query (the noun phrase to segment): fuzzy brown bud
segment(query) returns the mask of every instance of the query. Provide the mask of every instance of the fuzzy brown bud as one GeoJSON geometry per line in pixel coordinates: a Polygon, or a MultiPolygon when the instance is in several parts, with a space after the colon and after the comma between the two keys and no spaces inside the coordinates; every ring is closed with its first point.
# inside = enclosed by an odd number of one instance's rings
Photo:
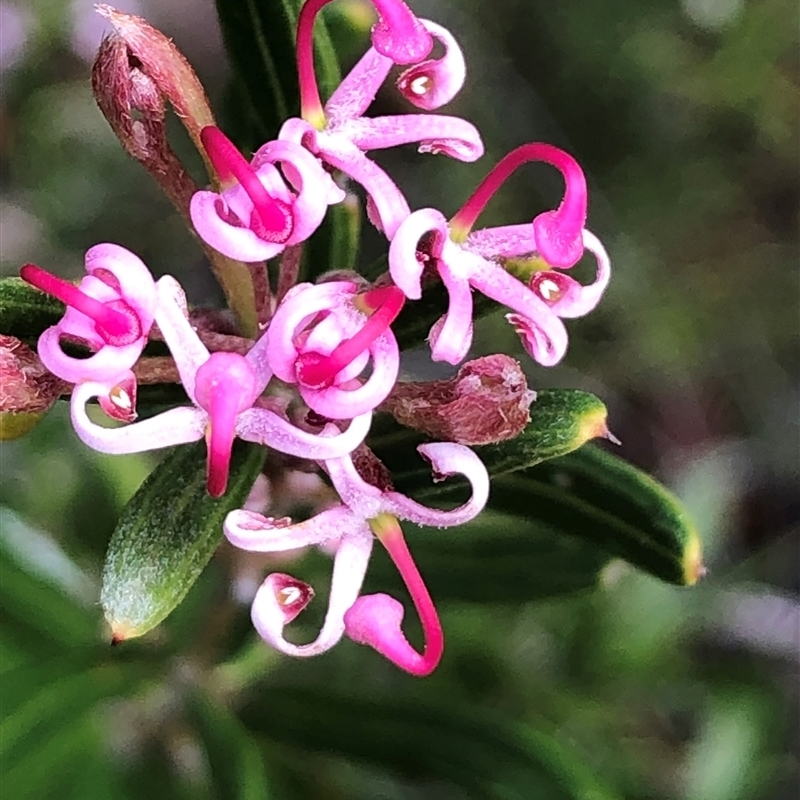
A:
{"type": "Polygon", "coordinates": [[[530,421],[529,409],[537,394],[528,388],[526,379],[518,362],[509,356],[498,354],[475,359],[463,365],[456,376],[449,380],[426,382],[399,382],[380,409],[390,413],[402,424],[422,432],[434,438],[469,445],[484,445],[515,438],[530,421]]]}
{"type": "Polygon", "coordinates": [[[37,422],[54,403],[64,388],[64,383],[47,371],[35,353],[23,343],[15,337],[0,335],[0,440],[10,440],[23,435],[34,426],[37,422]]]}
{"type": "Polygon", "coordinates": [[[215,123],[204,89],[190,64],[169,38],[138,16],[123,13],[106,4],[100,4],[96,6],[97,12],[111,23],[115,30],[117,38],[124,43],[128,52],[138,64],[139,71],[149,78],[162,96],[166,97],[190,135],[200,153],[205,154],[200,138],[200,130],[215,123]]]}
{"type": "Polygon", "coordinates": [[[193,194],[198,188],[168,144],[166,125],[166,106],[163,95],[152,78],[144,72],[140,61],[130,50],[126,42],[114,32],[101,42],[92,70],[92,87],[97,104],[126,151],[143,166],[159,184],[184,218],[189,219],[189,203],[193,194]]]}

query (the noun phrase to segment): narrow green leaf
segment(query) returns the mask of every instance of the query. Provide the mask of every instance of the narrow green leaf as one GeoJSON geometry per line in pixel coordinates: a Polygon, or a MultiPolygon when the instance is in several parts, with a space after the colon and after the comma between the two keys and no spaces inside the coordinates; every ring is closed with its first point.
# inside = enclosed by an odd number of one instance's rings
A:
{"type": "Polygon", "coordinates": [[[41,333],[47,328],[57,323],[64,313],[64,304],[36,289],[18,277],[0,278],[0,332],[17,338],[29,345],[34,345],[41,333]]]}
{"type": "Polygon", "coordinates": [[[10,709],[3,707],[4,716],[0,728],[0,757],[5,774],[24,774],[24,766],[32,767],[43,742],[47,742],[64,730],[68,731],[88,715],[99,701],[119,695],[128,696],[139,690],[145,680],[152,676],[151,666],[133,662],[101,664],[71,672],[68,663],[61,662],[59,671],[55,670],[52,661],[34,665],[26,665],[3,676],[3,695],[17,700],[10,709]]]}
{"type": "Polygon", "coordinates": [[[493,480],[489,507],[508,513],[527,516],[537,525],[577,537],[629,562],[663,580],[680,585],[693,585],[704,573],[699,535],[687,512],[673,494],[651,477],[627,462],[596,447],[589,445],[565,457],[493,480]]]}
{"type": "Polygon", "coordinates": [[[35,656],[41,656],[57,652],[62,653],[66,649],[85,647],[96,642],[100,615],[80,605],[51,583],[39,576],[34,576],[12,557],[4,541],[0,540],[0,610],[3,616],[3,638],[14,643],[19,650],[35,656]]]}
{"type": "Polygon", "coordinates": [[[256,742],[234,714],[197,691],[187,699],[186,707],[189,720],[202,740],[210,769],[215,800],[268,800],[270,795],[261,752],[256,742]]]}
{"type": "Polygon", "coordinates": [[[96,770],[103,757],[98,730],[88,712],[63,721],[60,727],[54,729],[43,739],[36,738],[35,746],[28,750],[23,757],[8,766],[4,765],[2,779],[3,791],[11,797],[30,798],[64,797],[64,790],[69,788],[79,776],[85,776],[88,770],[96,770]]]}
{"type": "Polygon", "coordinates": [[[142,635],[157,625],[179,604],[209,561],[222,537],[222,522],[229,511],[242,505],[264,462],[266,449],[238,441],[233,452],[227,493],[217,500],[206,493],[205,443],[180,448],[168,456],[150,475],[126,506],[110,541],[103,572],[101,602],[116,642],[142,635]]]}
{"type": "MultiPolygon", "coordinates": [[[[543,525],[535,519],[487,510],[472,522],[451,531],[405,525],[405,532],[410,548],[432,594],[437,602],[451,601],[483,603],[518,604],[572,593],[597,587],[603,569],[611,559],[610,555],[596,546],[543,525]]],[[[364,592],[385,591],[402,596],[405,591],[395,566],[379,547],[371,561],[364,592]]]]}
{"type": "MultiPolygon", "coordinates": [[[[289,117],[299,115],[299,90],[296,66],[295,35],[297,16],[303,0],[217,0],[216,4],[225,43],[237,77],[243,86],[249,102],[256,140],[245,144],[253,148],[275,137],[282,122],[289,117]]],[[[339,82],[340,74],[337,57],[323,20],[318,18],[314,31],[317,74],[323,101],[339,82]]]]}
{"type": "Polygon", "coordinates": [[[259,699],[253,698],[243,711],[243,720],[250,729],[267,735],[272,740],[304,750],[323,753],[368,763],[402,775],[446,781],[467,791],[470,797],[503,800],[527,800],[539,796],[559,800],[609,800],[616,796],[582,766],[580,756],[558,741],[549,729],[516,725],[496,716],[432,702],[413,702],[393,697],[367,698],[361,693],[345,695],[323,690],[289,687],[260,688],[259,699]]]}
{"type": "Polygon", "coordinates": [[[536,399],[530,408],[531,421],[520,435],[511,440],[475,448],[492,476],[496,476],[535,465],[547,460],[565,455],[576,450],[589,440],[607,434],[607,409],[600,399],[588,392],[567,389],[539,390],[536,399]]]}

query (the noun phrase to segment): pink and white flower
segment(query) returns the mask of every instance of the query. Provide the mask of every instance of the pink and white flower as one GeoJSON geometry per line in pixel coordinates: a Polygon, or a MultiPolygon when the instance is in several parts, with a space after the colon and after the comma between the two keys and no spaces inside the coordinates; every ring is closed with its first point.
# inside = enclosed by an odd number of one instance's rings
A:
{"type": "Polygon", "coordinates": [[[281,253],[286,247],[305,241],[320,225],[330,203],[340,202],[345,196],[314,157],[303,147],[288,141],[271,141],[260,147],[249,163],[218,128],[210,126],[201,130],[201,138],[209,157],[226,188],[219,192],[197,191],[190,202],[190,215],[198,235],[208,244],[226,256],[243,262],[257,262],[269,259],[281,253]]]}
{"type": "Polygon", "coordinates": [[[399,227],[388,249],[390,273],[396,285],[412,300],[421,298],[425,268],[438,274],[450,297],[447,313],[432,328],[429,337],[433,360],[457,364],[466,356],[472,341],[472,288],[511,309],[506,319],[515,327],[527,352],[539,363],[548,367],[558,363],[566,352],[568,337],[562,319],[587,315],[598,304],[610,277],[610,259],[596,236],[584,229],[587,191],[584,176],[576,161],[563,151],[547,144],[524,145],[506,156],[488,176],[449,223],[440,211],[428,207],[412,213],[399,227]],[[542,213],[529,223],[471,231],[472,225],[493,194],[517,167],[531,160],[544,161],[557,167],[565,177],[566,191],[558,209],[542,213]],[[572,268],[587,249],[597,258],[596,280],[586,286],[557,270],[572,268]],[[531,263],[540,267],[525,284],[503,267],[505,260],[533,257],[531,263]]]}
{"type": "MultiPolygon", "coordinates": [[[[300,646],[285,641],[283,629],[309,601],[313,594],[307,584],[285,575],[267,577],[256,595],[251,612],[254,625],[264,640],[285,654],[304,657],[321,654],[336,644],[345,633],[356,641],[372,646],[400,667],[416,675],[428,675],[437,665],[443,652],[443,635],[433,603],[403,539],[397,518],[435,527],[458,526],[474,518],[483,508],[488,498],[489,478],[483,463],[469,448],[451,442],[420,445],[419,452],[431,462],[435,481],[457,473],[467,477],[473,492],[466,504],[447,512],[428,508],[393,490],[383,490],[366,482],[358,473],[350,456],[327,461],[323,464],[342,502],[296,525],[287,518],[275,520],[243,509],[229,513],[224,525],[225,535],[234,546],[253,552],[280,552],[310,545],[337,543],[328,609],[322,629],[314,642],[300,646]],[[403,608],[399,602],[384,594],[359,597],[375,535],[384,544],[405,581],[422,622],[426,643],[422,655],[409,644],[401,630],[403,608]]],[[[336,431],[331,424],[323,433],[336,431]]]]}
{"type": "Polygon", "coordinates": [[[72,395],[71,408],[72,423],[79,437],[93,449],[114,454],[141,452],[196,441],[206,437],[208,449],[208,492],[214,496],[221,496],[226,489],[232,444],[236,437],[267,446],[283,453],[313,460],[342,457],[361,443],[369,430],[371,413],[354,418],[346,431],[333,436],[318,436],[295,427],[276,411],[258,404],[258,400],[272,376],[266,357],[264,337],[244,356],[227,352],[209,353],[191,326],[184,312],[185,298],[178,282],[166,275],[157,284],[159,302],[156,320],[175,361],[184,388],[193,405],[173,408],[151,418],[118,428],[106,428],[91,421],[86,412],[86,403],[110,391],[107,384],[91,381],[78,385],[72,395]]]}
{"type": "Polygon", "coordinates": [[[410,210],[400,190],[384,171],[363,154],[367,151],[418,142],[420,152],[443,153],[463,161],[474,161],[483,154],[483,146],[479,133],[471,123],[457,117],[427,114],[409,114],[372,118],[363,116],[395,64],[413,64],[398,79],[398,88],[411,103],[426,110],[433,110],[450,101],[462,86],[466,71],[463,56],[453,36],[445,29],[432,22],[416,18],[400,0],[383,0],[375,3],[380,16],[372,35],[373,45],[340,84],[323,108],[314,74],[311,32],[315,15],[324,2],[307,2],[301,11],[298,23],[297,49],[302,119],[287,119],[279,134],[279,139],[292,141],[302,145],[328,165],[340,170],[366,189],[371,220],[390,238],[410,210]],[[426,59],[435,39],[444,47],[445,55],[439,59],[426,59]]]}
{"type": "Polygon", "coordinates": [[[390,286],[359,291],[360,287],[354,281],[331,281],[315,285],[305,283],[296,285],[286,296],[272,319],[267,335],[267,358],[274,373],[283,381],[296,385],[301,396],[312,410],[329,419],[348,419],[373,410],[386,398],[394,385],[399,371],[399,348],[389,326],[402,308],[405,298],[397,287],[390,286]],[[368,366],[372,371],[364,381],[359,377],[368,366]]]}
{"type": "Polygon", "coordinates": [[[47,369],[59,378],[74,384],[90,381],[118,383],[138,359],[146,343],[156,310],[156,289],[151,273],[139,258],[121,246],[108,243],[97,245],[87,250],[85,264],[88,275],[76,286],[32,264],[24,265],[19,272],[23,280],[64,302],[68,308],[58,324],[47,329],[40,336],[37,349],[39,357],[47,369]],[[85,359],[68,356],[62,348],[62,339],[68,337],[85,342],[93,354],[85,359]]]}

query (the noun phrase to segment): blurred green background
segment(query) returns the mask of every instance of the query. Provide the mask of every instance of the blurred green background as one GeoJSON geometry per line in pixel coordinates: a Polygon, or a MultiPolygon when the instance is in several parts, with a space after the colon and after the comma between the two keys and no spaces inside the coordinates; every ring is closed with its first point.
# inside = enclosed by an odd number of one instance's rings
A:
{"type": "MultiPolygon", "coordinates": [[[[13,798],[267,797],[334,798],[654,798],[694,800],[791,800],[798,793],[798,668],[800,664],[800,501],[798,497],[798,108],[798,15],[792,0],[561,0],[463,0],[457,4],[414,0],[413,10],[452,29],[464,49],[469,69],[466,87],[446,111],[468,117],[482,130],[488,155],[470,166],[405,150],[379,155],[416,207],[432,205],[452,214],[496,159],[525,140],[550,141],[575,153],[591,181],[589,225],[610,251],[615,274],[603,303],[589,318],[570,322],[571,347],[563,364],[551,370],[526,366],[531,385],[584,388],[604,398],[624,456],[659,477],[685,501],[703,534],[709,577],[695,589],[676,589],[615,564],[598,592],[537,603],[468,605],[445,601],[441,608],[448,644],[444,662],[433,678],[416,681],[349,641],[317,660],[289,663],[255,642],[238,591],[268,570],[223,548],[185,604],[159,630],[118,652],[94,654],[103,634],[98,601],[101,556],[121,509],[155,462],[155,457],[104,457],[79,445],[60,406],[26,439],[2,445],[1,689],[4,715],[26,705],[0,737],[13,798]],[[454,779],[474,768],[481,780],[454,779]]],[[[135,250],[157,274],[174,273],[197,304],[220,301],[200,250],[151,179],[125,155],[91,99],[88,71],[104,26],[85,0],[1,0],[0,5],[0,265],[5,276],[27,261],[77,278],[86,247],[108,239],[135,250]]],[[[236,105],[226,96],[230,75],[212,0],[141,0],[118,5],[143,16],[173,38],[194,65],[218,110],[236,105]]],[[[546,167],[528,166],[514,177],[480,222],[524,221],[558,200],[562,185],[546,167]]],[[[331,23],[346,63],[364,47],[360,3],[341,0],[331,23]]],[[[511,328],[494,318],[481,323],[474,353],[521,352],[511,328]]],[[[286,567],[297,575],[327,571],[321,558],[286,567]]],[[[391,91],[385,91],[373,114],[403,108],[391,91]]],[[[378,253],[379,238],[365,233],[363,263],[378,253]]]]}

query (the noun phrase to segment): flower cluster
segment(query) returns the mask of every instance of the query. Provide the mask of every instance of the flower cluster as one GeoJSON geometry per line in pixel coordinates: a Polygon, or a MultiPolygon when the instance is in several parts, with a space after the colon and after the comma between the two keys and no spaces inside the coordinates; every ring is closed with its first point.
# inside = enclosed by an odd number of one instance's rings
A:
{"type": "Polygon", "coordinates": [[[441,442],[422,445],[418,452],[431,463],[435,481],[458,473],[470,482],[471,499],[450,512],[427,507],[395,491],[364,442],[374,413],[397,384],[400,354],[391,326],[407,302],[415,302],[435,283],[445,287],[449,304],[428,335],[432,360],[459,365],[471,349],[474,289],[503,306],[527,353],[542,366],[555,365],[565,355],[568,339],[564,319],[585,315],[598,304],[609,279],[610,262],[599,240],[585,228],[588,189],[580,167],[570,155],[546,143],[523,144],[500,161],[450,220],[437,208],[411,210],[400,188],[367,152],[417,142],[420,151],[472,162],[483,155],[478,129],[461,118],[431,113],[452,99],[465,81],[465,61],[454,37],[439,25],[416,17],[401,0],[374,0],[378,17],[371,33],[371,46],[323,106],[314,74],[312,31],[316,15],[328,0],[306,0],[297,23],[297,54],[302,116],[284,121],[276,139],[262,145],[249,161],[215,125],[203,126],[199,139],[220,182],[216,191],[196,191],[188,209],[196,233],[207,246],[233,260],[254,265],[281,256],[281,284],[259,310],[260,336],[242,353],[212,347],[192,325],[181,285],[169,275],[155,281],[139,257],[112,243],[93,246],[86,255],[86,276],[77,287],[29,264],[21,270],[22,278],[68,305],[63,320],[40,336],[38,354],[50,372],[72,385],[71,416],[76,433],[89,446],[106,453],[131,453],[206,439],[208,492],[217,497],[225,493],[234,438],[264,445],[326,475],[339,499],[305,521],[268,517],[247,508],[231,512],[224,525],[225,536],[237,548],[270,554],[315,544],[333,548],[334,560],[327,617],[316,641],[301,646],[286,641],[282,632],[314,596],[310,585],[282,573],[268,575],[253,599],[252,618],[260,637],[286,654],[302,656],[321,654],[345,636],[372,647],[412,675],[430,674],[442,656],[443,634],[432,599],[406,545],[398,519],[435,527],[458,526],[476,517],[487,501],[490,479],[480,459],[463,443],[441,442]],[[322,276],[315,284],[296,282],[300,248],[355,183],[363,190],[369,218],[387,241],[389,272],[374,285],[355,273],[322,276]],[[560,171],[566,186],[561,204],[526,223],[475,230],[473,225],[492,196],[519,166],[541,160],[560,171]],[[136,379],[133,369],[150,337],[164,338],[189,402],[136,422],[136,379]],[[386,548],[403,578],[422,623],[426,646],[418,653],[402,634],[403,605],[386,594],[361,595],[362,584],[375,538],[386,548]],[[403,68],[395,84],[401,95],[421,112],[379,117],[365,115],[396,64],[403,68]],[[568,274],[588,249],[597,264],[594,282],[584,286],[568,274]],[[87,404],[96,398],[105,414],[125,424],[115,427],[98,424],[87,413],[87,404]],[[89,358],[74,358],[62,346],[77,341],[93,353],[89,358]]]}

